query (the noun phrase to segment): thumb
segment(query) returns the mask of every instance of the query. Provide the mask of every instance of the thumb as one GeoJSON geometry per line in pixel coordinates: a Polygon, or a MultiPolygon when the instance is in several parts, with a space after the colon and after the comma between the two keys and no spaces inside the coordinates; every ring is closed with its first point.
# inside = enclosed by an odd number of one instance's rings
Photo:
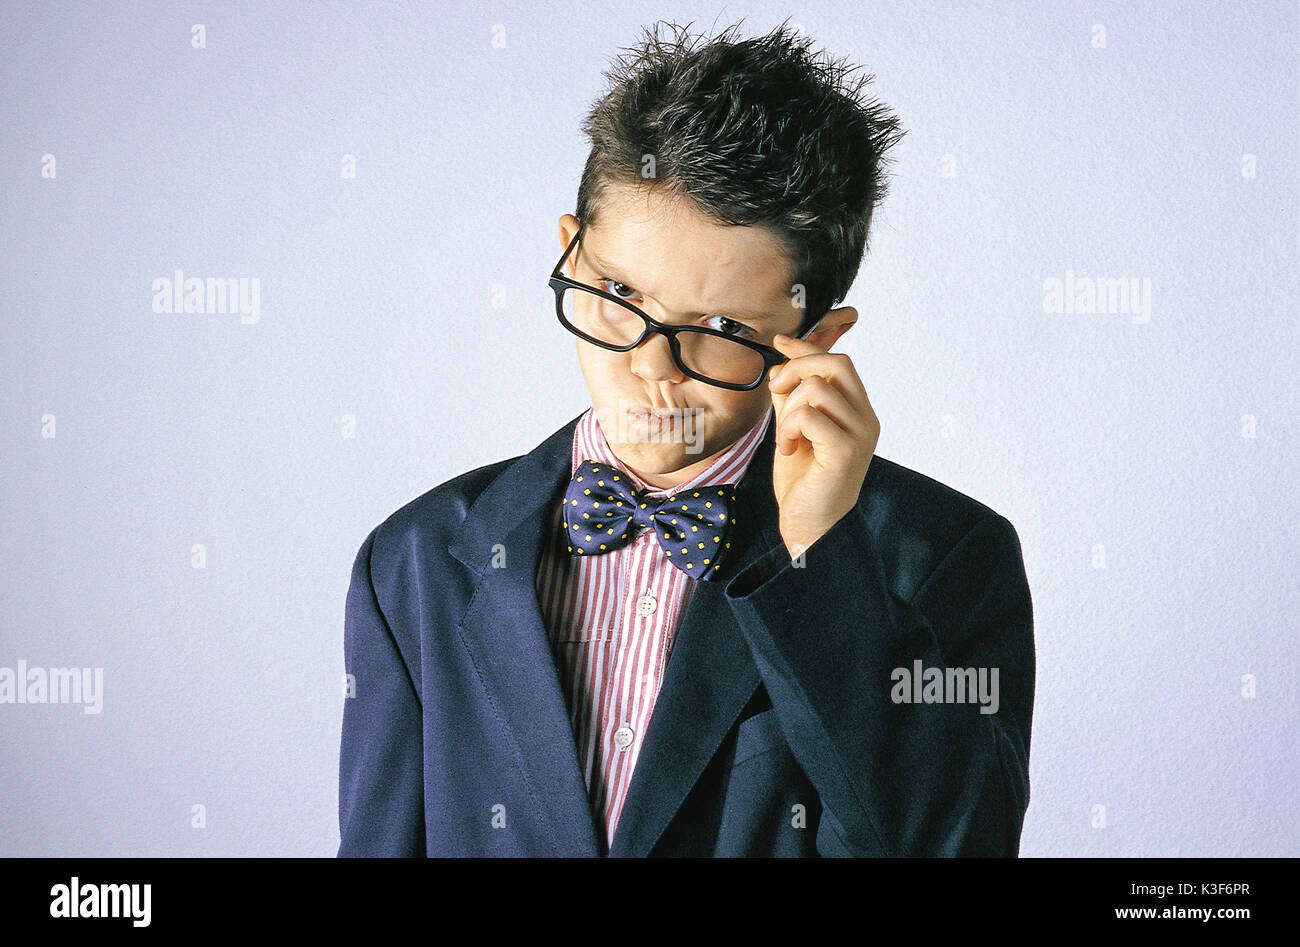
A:
{"type": "MultiPolygon", "coordinates": [[[[785,403],[789,396],[789,393],[779,393],[772,390],[769,383],[769,393],[775,410],[774,421],[779,421],[782,415],[785,403]]],[[[768,370],[768,382],[770,383],[772,372],[776,370],[776,366],[768,370]]]]}
{"type": "MultiPolygon", "coordinates": [[[[785,405],[790,395],[789,393],[779,393],[771,390],[769,385],[769,393],[772,400],[774,411],[772,424],[775,429],[781,422],[785,405]]],[[[778,434],[776,441],[776,455],[781,457],[784,453],[781,449],[781,440],[778,434]]]]}

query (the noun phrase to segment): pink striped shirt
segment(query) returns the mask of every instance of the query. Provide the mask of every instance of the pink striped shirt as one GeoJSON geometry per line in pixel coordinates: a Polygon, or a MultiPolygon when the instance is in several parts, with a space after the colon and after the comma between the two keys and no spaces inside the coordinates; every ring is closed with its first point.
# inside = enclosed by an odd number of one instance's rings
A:
{"type": "MultiPolygon", "coordinates": [[[[643,528],[624,547],[595,556],[573,557],[567,551],[562,501],[555,505],[551,529],[536,577],[537,594],[561,680],[591,805],[605,825],[607,845],[612,839],[678,628],[696,581],[670,563],[652,531],[643,528]]],[[[586,459],[621,467],[636,487],[657,498],[704,484],[734,484],[740,481],[772,418],[770,408],[759,422],[698,475],[671,488],[652,489],[617,461],[597,421],[591,408],[579,420],[573,437],[572,472],[586,459]]]]}

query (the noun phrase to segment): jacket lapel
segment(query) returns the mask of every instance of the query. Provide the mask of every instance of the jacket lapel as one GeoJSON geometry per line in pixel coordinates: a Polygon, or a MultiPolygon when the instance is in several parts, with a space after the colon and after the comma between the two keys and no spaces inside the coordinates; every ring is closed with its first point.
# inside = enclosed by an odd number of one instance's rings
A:
{"type": "MultiPolygon", "coordinates": [[[[597,856],[603,851],[582,775],[573,732],[535,588],[535,578],[552,511],[570,477],[572,437],[581,414],[505,469],[470,506],[448,552],[478,575],[460,635],[482,676],[489,695],[509,725],[536,803],[548,812],[559,856],[597,856]],[[495,545],[506,549],[506,568],[492,568],[495,545]]],[[[648,856],[761,681],[750,650],[726,600],[724,588],[736,573],[780,542],[771,476],[775,430],[772,422],[738,485],[733,547],[715,579],[696,583],[675,641],[609,853],[612,858],[648,856]]]]}
{"type": "Polygon", "coordinates": [[[610,857],[643,857],[649,855],[761,681],[749,647],[723,592],[730,580],[746,566],[781,542],[777,525],[777,507],[771,481],[775,428],[771,422],[737,488],[734,546],[715,579],[696,583],[676,638],[610,848],[610,857]]]}
{"type": "Polygon", "coordinates": [[[448,552],[479,575],[459,631],[492,701],[507,722],[523,765],[523,774],[535,802],[549,817],[557,856],[569,857],[597,857],[601,851],[557,670],[535,590],[535,579],[547,527],[551,521],[550,502],[556,499],[571,475],[572,436],[580,414],[531,452],[504,469],[471,506],[448,552]],[[492,567],[497,544],[506,551],[505,568],[492,567]]]}

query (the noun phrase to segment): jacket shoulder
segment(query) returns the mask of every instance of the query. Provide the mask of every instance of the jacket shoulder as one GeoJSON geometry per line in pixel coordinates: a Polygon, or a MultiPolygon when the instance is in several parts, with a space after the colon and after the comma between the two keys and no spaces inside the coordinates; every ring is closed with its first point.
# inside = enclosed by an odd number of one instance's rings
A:
{"type": "Polygon", "coordinates": [[[888,571],[895,577],[896,591],[910,598],[940,562],[977,528],[987,523],[1000,535],[1014,541],[1016,556],[1020,553],[1014,527],[1002,516],[987,505],[929,476],[878,455],[872,459],[858,504],[867,517],[888,571]]]}
{"type": "Polygon", "coordinates": [[[520,458],[516,456],[476,468],[456,476],[434,487],[398,508],[373,528],[365,543],[372,544],[371,561],[375,574],[388,573],[396,564],[395,560],[430,552],[439,553],[444,552],[449,540],[479,495],[507,468],[520,458]]]}

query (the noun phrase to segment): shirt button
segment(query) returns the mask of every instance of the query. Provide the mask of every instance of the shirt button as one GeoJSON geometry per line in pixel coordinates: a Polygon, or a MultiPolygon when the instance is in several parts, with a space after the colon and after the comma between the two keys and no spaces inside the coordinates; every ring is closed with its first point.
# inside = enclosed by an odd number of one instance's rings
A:
{"type": "Polygon", "coordinates": [[[614,738],[615,744],[621,749],[626,748],[633,740],[634,734],[631,728],[626,726],[622,726],[615,731],[614,738]]]}
{"type": "Polygon", "coordinates": [[[638,598],[636,604],[638,615],[647,616],[654,613],[657,607],[657,600],[651,595],[646,594],[638,598]]]}

